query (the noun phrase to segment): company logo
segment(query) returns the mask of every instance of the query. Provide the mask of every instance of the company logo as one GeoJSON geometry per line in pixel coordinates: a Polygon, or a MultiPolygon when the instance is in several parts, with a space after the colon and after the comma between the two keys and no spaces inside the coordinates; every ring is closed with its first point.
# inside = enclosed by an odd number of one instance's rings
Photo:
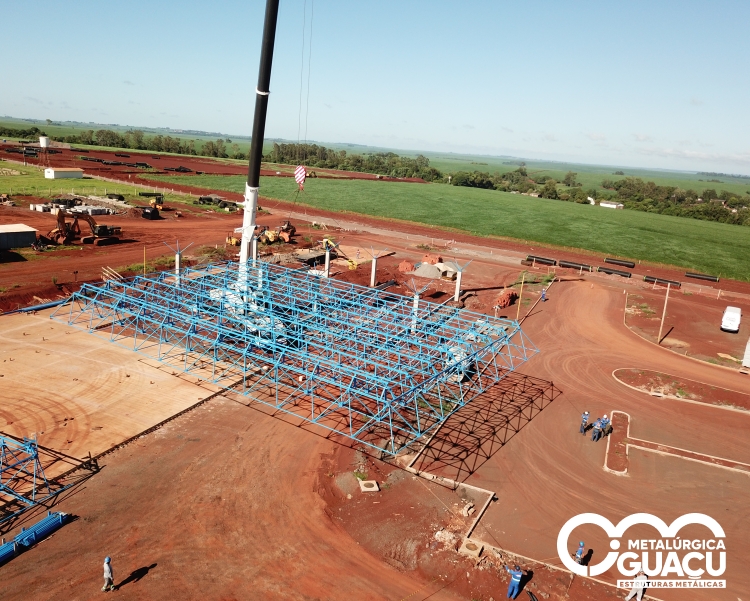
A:
{"type": "Polygon", "coordinates": [[[694,513],[683,515],[668,525],[658,517],[645,513],[633,514],[620,521],[616,526],[606,518],[596,513],[584,513],[576,516],[567,521],[559,532],[557,543],[558,554],[563,564],[573,573],[583,576],[598,576],[615,566],[622,576],[630,580],[618,580],[618,587],[626,588],[634,585],[634,578],[642,570],[648,578],[647,587],[652,588],[726,588],[726,580],[704,579],[704,575],[715,577],[723,576],[726,566],[725,532],[718,522],[706,514],[694,513]],[[602,528],[610,538],[610,550],[602,561],[590,566],[581,565],[572,558],[568,540],[574,529],[585,524],[594,524],[602,528]],[[659,537],[651,539],[623,539],[628,529],[635,524],[648,524],[658,532],[659,537]],[[682,539],[679,535],[681,528],[693,524],[703,525],[713,537],[706,539],[682,539]]]}

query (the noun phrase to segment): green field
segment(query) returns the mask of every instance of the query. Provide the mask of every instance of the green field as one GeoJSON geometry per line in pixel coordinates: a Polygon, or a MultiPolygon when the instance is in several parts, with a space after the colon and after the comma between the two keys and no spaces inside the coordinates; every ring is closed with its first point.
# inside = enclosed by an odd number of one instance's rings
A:
{"type": "MultiPolygon", "coordinates": [[[[47,198],[55,197],[64,194],[95,195],[103,196],[107,193],[122,194],[128,200],[140,205],[146,203],[143,197],[138,197],[138,192],[144,189],[122,183],[116,183],[89,178],[60,180],[51,180],[44,177],[43,170],[35,166],[25,166],[0,159],[0,169],[18,172],[18,175],[8,175],[0,172],[0,193],[22,196],[26,195],[47,198]]],[[[184,202],[188,196],[168,193],[165,197],[167,201],[171,198],[184,202]]]]}
{"type": "MultiPolygon", "coordinates": [[[[687,269],[750,282],[750,228],[635,211],[619,211],[588,205],[541,199],[501,192],[434,184],[416,184],[354,180],[308,179],[298,199],[298,203],[327,210],[356,213],[415,222],[463,231],[480,236],[494,236],[534,241],[553,246],[580,249],[659,264],[676,265],[687,269]]],[[[245,183],[244,176],[154,176],[154,180],[243,193],[245,183]]],[[[295,199],[297,186],[292,178],[263,177],[261,183],[261,196],[269,198],[290,201],[295,199]]]]}

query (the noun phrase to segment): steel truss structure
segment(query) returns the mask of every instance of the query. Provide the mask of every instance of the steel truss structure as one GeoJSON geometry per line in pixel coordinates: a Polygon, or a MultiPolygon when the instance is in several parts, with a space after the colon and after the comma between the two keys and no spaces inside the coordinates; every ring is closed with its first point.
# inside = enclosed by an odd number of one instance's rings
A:
{"type": "Polygon", "coordinates": [[[39,457],[37,444],[36,440],[25,438],[22,441],[0,435],[0,501],[3,505],[4,515],[0,516],[0,524],[37,505],[46,501],[63,490],[62,488],[55,490],[51,487],[44,473],[39,457]]]}
{"type": "Polygon", "coordinates": [[[85,284],[68,305],[61,307],[51,316],[126,345],[168,365],[392,455],[435,428],[451,414],[502,379],[539,350],[524,335],[518,323],[366,287],[311,275],[306,272],[258,261],[243,266],[232,263],[183,270],[179,275],[163,272],[95,285],[85,284]]]}

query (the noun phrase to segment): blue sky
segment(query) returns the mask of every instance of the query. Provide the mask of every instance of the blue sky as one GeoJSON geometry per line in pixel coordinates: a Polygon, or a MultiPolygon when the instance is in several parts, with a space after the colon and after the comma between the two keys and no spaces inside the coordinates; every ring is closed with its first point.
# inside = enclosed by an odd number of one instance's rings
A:
{"type": "MultiPolygon", "coordinates": [[[[351,0],[281,0],[266,136],[298,139],[303,17],[306,13],[305,58],[307,62],[311,10],[314,4],[307,139],[323,142],[346,142],[407,149],[517,156],[618,165],[750,173],[750,35],[750,1],[693,2],[529,1],[525,2],[414,0],[366,2],[351,0]]],[[[0,71],[0,115],[207,130],[243,135],[251,132],[264,6],[263,1],[31,2],[5,0],[2,23],[5,52],[0,71]]],[[[307,71],[302,86],[307,93],[307,71]]]]}

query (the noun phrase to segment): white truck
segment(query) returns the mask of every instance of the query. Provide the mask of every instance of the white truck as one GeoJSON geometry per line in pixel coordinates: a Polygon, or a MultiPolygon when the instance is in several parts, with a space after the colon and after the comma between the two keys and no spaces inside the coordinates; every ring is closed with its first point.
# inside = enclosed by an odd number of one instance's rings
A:
{"type": "Polygon", "coordinates": [[[721,327],[722,330],[732,332],[738,332],[740,327],[741,317],[741,309],[737,307],[728,306],[725,310],[722,318],[721,327]]]}

